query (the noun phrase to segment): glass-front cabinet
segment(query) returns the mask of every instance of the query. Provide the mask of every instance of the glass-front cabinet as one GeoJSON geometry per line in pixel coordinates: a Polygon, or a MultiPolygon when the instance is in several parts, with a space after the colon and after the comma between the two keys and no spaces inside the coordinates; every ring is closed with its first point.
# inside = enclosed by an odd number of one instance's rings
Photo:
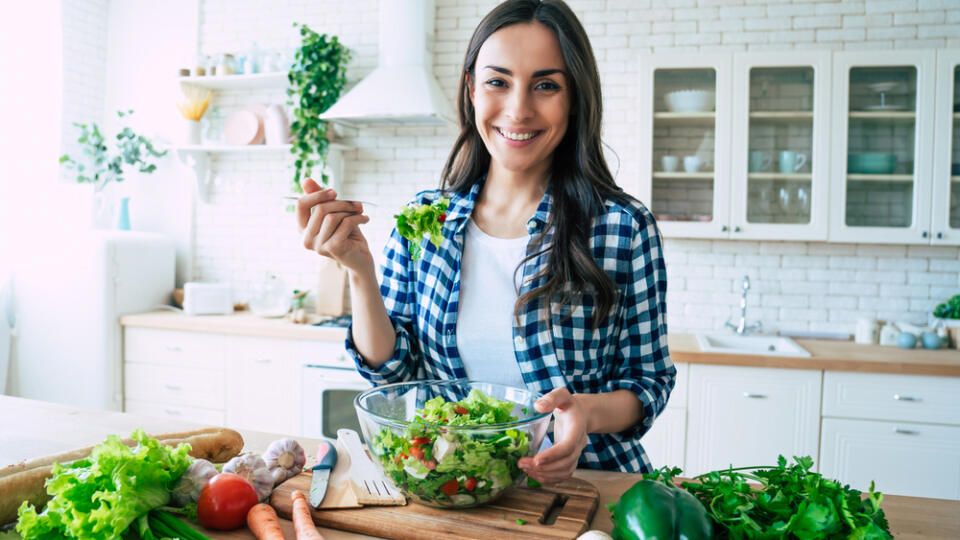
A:
{"type": "Polygon", "coordinates": [[[960,50],[938,50],[937,67],[936,124],[931,232],[933,244],[960,245],[960,50]]]}
{"type": "Polygon", "coordinates": [[[733,74],[733,121],[731,163],[731,238],[809,240],[827,240],[829,152],[829,124],[830,52],[792,52],[788,55],[776,53],[744,53],[735,55],[733,74]]]}
{"type": "Polygon", "coordinates": [[[935,53],[931,51],[884,51],[884,54],[853,52],[835,53],[833,59],[833,108],[830,241],[929,244],[931,237],[931,199],[933,164],[933,150],[935,53]]]}
{"type": "Polygon", "coordinates": [[[665,236],[686,237],[729,237],[729,183],[730,81],[731,55],[678,55],[660,54],[643,56],[640,76],[638,137],[644,147],[639,156],[640,178],[639,198],[653,211],[665,236]]]}

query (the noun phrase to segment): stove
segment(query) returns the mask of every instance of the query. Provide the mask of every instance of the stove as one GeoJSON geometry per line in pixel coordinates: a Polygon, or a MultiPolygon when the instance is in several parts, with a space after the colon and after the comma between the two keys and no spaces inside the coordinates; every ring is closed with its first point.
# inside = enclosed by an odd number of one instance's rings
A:
{"type": "Polygon", "coordinates": [[[312,326],[325,327],[338,327],[345,328],[349,326],[352,320],[352,316],[349,314],[339,316],[331,317],[313,324],[312,326]]]}

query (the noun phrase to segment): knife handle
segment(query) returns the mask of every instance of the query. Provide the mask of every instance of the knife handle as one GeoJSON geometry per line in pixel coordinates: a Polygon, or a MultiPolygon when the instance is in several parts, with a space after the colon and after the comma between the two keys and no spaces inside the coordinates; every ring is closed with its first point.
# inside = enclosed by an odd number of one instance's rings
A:
{"type": "Polygon", "coordinates": [[[322,441],[318,446],[317,459],[317,465],[312,469],[333,469],[337,461],[337,451],[333,445],[326,441],[322,441]]]}

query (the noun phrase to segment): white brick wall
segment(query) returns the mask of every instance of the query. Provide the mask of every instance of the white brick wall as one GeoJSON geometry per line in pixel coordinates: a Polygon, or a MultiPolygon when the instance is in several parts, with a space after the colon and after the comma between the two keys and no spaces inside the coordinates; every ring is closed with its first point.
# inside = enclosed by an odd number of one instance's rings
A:
{"type": "MultiPolygon", "coordinates": [[[[606,141],[614,150],[609,159],[622,185],[631,188],[637,175],[635,121],[637,55],[641,52],[824,49],[960,48],[960,4],[955,0],[784,1],[704,0],[568,0],[590,32],[604,83],[606,141]]],[[[750,318],[762,318],[767,328],[851,331],[858,315],[922,320],[938,301],[960,289],[960,249],[948,248],[809,243],[669,240],[665,247],[669,273],[668,318],[672,330],[714,329],[736,313],[742,274],[751,274],[750,318]]],[[[319,289],[314,279],[317,256],[303,250],[291,216],[281,210],[290,175],[289,157],[235,154],[216,161],[212,204],[197,207],[194,279],[220,279],[233,283],[240,299],[249,298],[266,272],[281,274],[291,287],[319,289]]],[[[200,48],[205,54],[246,50],[253,40],[264,49],[295,47],[298,37],[290,23],[303,21],[319,32],[337,35],[355,54],[348,73],[351,83],[365,76],[377,62],[378,0],[277,1],[268,3],[255,0],[201,0],[200,48]]],[[[373,219],[364,231],[377,254],[390,231],[392,213],[418,190],[435,187],[456,132],[449,128],[380,127],[347,132],[343,140],[357,149],[348,151],[343,195],[377,201],[380,207],[367,209],[373,219]]],[[[453,103],[460,63],[472,29],[497,0],[437,0],[435,73],[453,103]]],[[[83,91],[68,98],[63,116],[73,107],[79,117],[94,114],[102,99],[102,56],[94,49],[83,58],[66,56],[67,86],[82,82],[83,91]]],[[[84,28],[75,41],[103,43],[104,22],[80,18],[78,11],[105,12],[106,0],[65,3],[64,19],[84,28]]],[[[282,101],[283,96],[251,92],[222,92],[216,104],[225,112],[247,104],[282,101]]]]}

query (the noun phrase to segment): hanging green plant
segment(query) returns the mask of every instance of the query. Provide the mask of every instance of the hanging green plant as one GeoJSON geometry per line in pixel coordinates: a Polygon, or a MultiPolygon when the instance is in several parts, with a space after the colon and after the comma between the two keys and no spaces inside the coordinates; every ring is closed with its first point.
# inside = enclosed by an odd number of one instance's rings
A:
{"type": "Polygon", "coordinates": [[[312,176],[314,167],[319,166],[321,184],[327,185],[329,177],[323,172],[329,147],[329,141],[327,135],[328,123],[318,117],[337,101],[346,82],[346,66],[350,59],[350,51],[340,43],[337,37],[317,33],[304,24],[294,23],[294,27],[299,26],[302,40],[288,75],[290,86],[287,92],[289,99],[288,104],[294,106],[291,128],[292,152],[295,156],[294,173],[291,186],[294,192],[303,193],[300,181],[312,176]]]}

